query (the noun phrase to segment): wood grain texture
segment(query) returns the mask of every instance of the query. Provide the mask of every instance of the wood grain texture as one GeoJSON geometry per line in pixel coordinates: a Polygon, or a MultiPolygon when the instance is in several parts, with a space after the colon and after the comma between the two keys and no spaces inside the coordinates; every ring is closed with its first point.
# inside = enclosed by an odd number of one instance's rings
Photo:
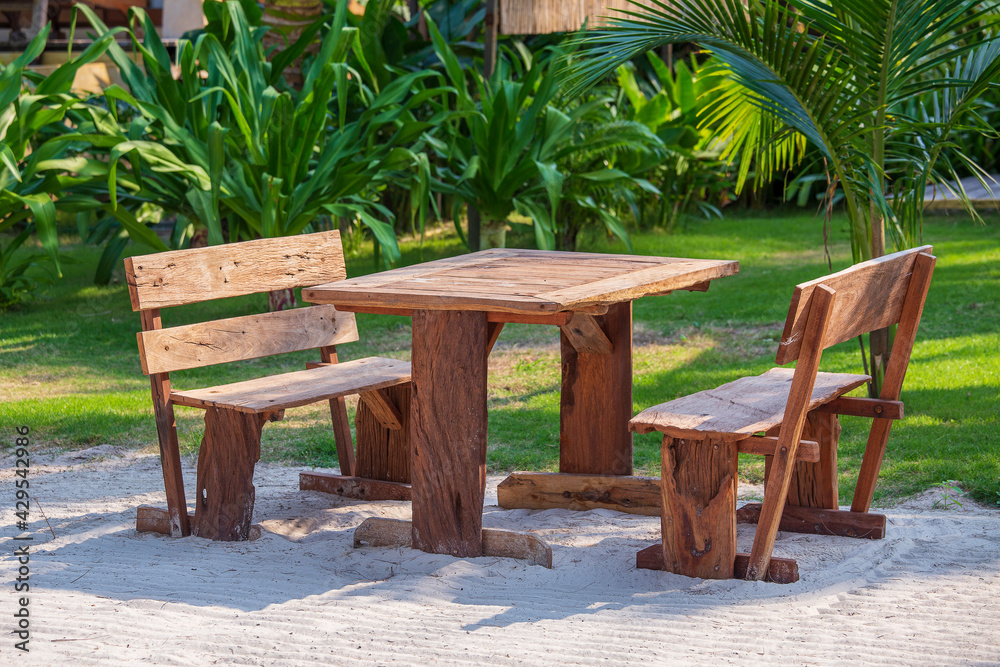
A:
{"type": "Polygon", "coordinates": [[[316,472],[301,472],[299,478],[299,489],[305,491],[317,491],[354,499],[366,500],[411,501],[411,488],[409,484],[358,477],[316,472]]]}
{"type": "MultiPolygon", "coordinates": [[[[566,311],[546,314],[524,314],[501,312],[487,312],[487,318],[489,323],[510,323],[533,324],[561,326],[569,322],[574,313],[566,311]]],[[[394,308],[373,306],[339,305],[338,310],[342,312],[360,312],[372,314],[381,314],[410,317],[412,316],[412,309],[404,308],[394,308]]],[[[604,314],[607,308],[601,308],[602,312],[595,312],[595,314],[604,314]]]]}
{"type": "Polygon", "coordinates": [[[631,475],[633,468],[632,435],[628,428],[632,410],[632,306],[630,302],[611,305],[607,314],[596,319],[613,347],[612,354],[579,353],[563,331],[561,337],[562,377],[560,403],[560,472],[596,475],[631,475]]]}
{"type": "MultiPolygon", "coordinates": [[[[923,253],[917,257],[893,345],[879,397],[884,400],[898,400],[912,351],[937,258],[923,253]]],[[[852,511],[859,512],[867,511],[870,507],[892,425],[892,419],[874,419],[867,443],[852,503],[852,511]]]]}
{"type": "Polygon", "coordinates": [[[626,513],[650,516],[659,516],[661,503],[660,479],[656,477],[646,477],[607,475],[582,475],[562,473],[514,472],[498,485],[498,505],[506,509],[562,509],[582,511],[598,509],[608,509],[626,513]]]}
{"type": "Polygon", "coordinates": [[[367,391],[359,393],[359,399],[373,415],[377,421],[383,428],[391,430],[402,430],[402,416],[399,409],[388,396],[385,389],[367,391]]]}
{"type": "Polygon", "coordinates": [[[766,576],[783,508],[785,504],[799,443],[812,399],[822,352],[822,346],[835,307],[836,291],[824,285],[819,285],[811,293],[809,311],[804,329],[802,350],[795,369],[779,436],[779,444],[772,459],[766,482],[766,492],[745,578],[758,581],[766,576]]]}
{"type": "MultiPolygon", "coordinates": [[[[771,583],[787,584],[794,583],[799,580],[799,571],[797,563],[794,559],[780,558],[772,558],[764,581],[771,583]]],[[[663,561],[663,551],[660,544],[655,544],[636,553],[636,565],[638,569],[664,570],[663,561]]],[[[749,560],[749,555],[744,553],[737,553],[733,564],[734,578],[744,579],[749,560]]]]}
{"type": "Polygon", "coordinates": [[[133,310],[170,307],[209,300],[312,285],[345,279],[346,273],[339,230],[290,237],[266,239],[202,248],[171,251],[125,259],[126,276],[133,310]]]}
{"type": "MultiPolygon", "coordinates": [[[[329,399],[331,418],[339,466],[341,474],[350,476],[355,474],[356,460],[349,419],[346,406],[346,402],[343,396],[329,399]]],[[[328,364],[336,364],[339,360],[335,346],[328,346],[320,348],[321,363],[328,364]]],[[[307,369],[311,365],[307,364],[307,369]]]]}
{"type": "Polygon", "coordinates": [[[897,420],[902,419],[904,415],[904,406],[902,402],[867,398],[844,396],[814,408],[814,412],[873,418],[879,418],[897,420]]]}
{"type": "Polygon", "coordinates": [[[411,472],[413,491],[413,544],[416,549],[462,557],[482,556],[482,513],[485,491],[487,420],[486,408],[487,376],[487,324],[485,312],[414,311],[412,344],[413,392],[411,411],[411,472]]]}
{"type": "Polygon", "coordinates": [[[169,372],[311,349],[359,340],[354,314],[350,313],[338,313],[333,306],[315,306],[276,312],[257,314],[142,332],[138,334],[141,366],[145,374],[169,372]]]}
{"type": "Polygon", "coordinates": [[[810,411],[807,415],[802,437],[814,440],[818,443],[816,459],[806,460],[798,456],[794,465],[786,499],[786,505],[833,509],[839,509],[839,489],[837,465],[838,458],[837,454],[841,427],[837,415],[810,411]]]}
{"type": "Polygon", "coordinates": [[[364,358],[341,363],[196,390],[173,392],[171,398],[174,404],[200,408],[223,407],[246,413],[257,413],[300,406],[336,397],[407,383],[410,379],[410,365],[404,361],[382,358],[364,358]]]}
{"type": "MultiPolygon", "coordinates": [[[[629,421],[629,428],[640,433],[658,431],[679,438],[709,438],[737,440],[762,432],[782,423],[794,373],[794,369],[774,368],[759,376],[746,377],[710,390],[703,391],[646,409],[629,421]]],[[[810,410],[866,383],[869,378],[865,375],[818,373],[808,406],[810,410]]]]}
{"type": "Polygon", "coordinates": [[[579,313],[575,313],[570,322],[561,327],[561,331],[578,353],[597,354],[611,354],[613,350],[612,344],[594,316],[579,313]]]}
{"type": "Polygon", "coordinates": [[[814,290],[821,284],[837,292],[838,307],[832,317],[826,336],[821,343],[822,349],[853,338],[861,334],[890,326],[899,322],[914,263],[918,255],[932,251],[932,246],[921,246],[857,264],[843,271],[795,286],[789,311],[778,348],[777,363],[782,365],[797,359],[801,348],[806,324],[807,307],[814,290]]]}
{"type": "MultiPolygon", "coordinates": [[[[150,376],[151,394],[158,440],[159,452],[170,522],[170,534],[176,537],[184,537],[189,535],[191,531],[185,496],[173,405],[170,400],[171,386],[169,375],[165,373],[158,373],[150,376]]],[[[161,324],[159,310],[151,310],[140,313],[143,329],[154,330],[160,328],[161,324]]]]}
{"type": "MultiPolygon", "coordinates": [[[[778,445],[778,438],[774,436],[758,436],[737,441],[738,452],[747,454],[771,456],[778,445]]],[[[799,442],[799,447],[796,457],[798,461],[815,462],[820,459],[820,443],[804,439],[799,442]]]]}
{"type": "Polygon", "coordinates": [[[385,272],[322,285],[303,290],[303,298],[309,302],[337,304],[346,309],[415,309],[472,310],[516,313],[533,316],[569,311],[589,312],[588,309],[631,300],[650,294],[689,287],[738,272],[738,262],[707,260],[512,249],[495,249],[385,272]]]}
{"type": "Polygon", "coordinates": [[[732,578],[736,550],[736,517],[735,513],[737,456],[736,443],[731,441],[676,439],[665,435],[661,448],[661,489],[662,497],[661,530],[664,569],[687,576],[717,579],[732,578]]]}
{"type": "Polygon", "coordinates": [[[355,418],[357,438],[357,459],[354,475],[365,478],[404,483],[410,483],[410,431],[411,385],[407,383],[381,389],[377,393],[392,410],[397,423],[396,429],[386,425],[384,408],[373,410],[372,394],[376,392],[362,394],[367,400],[359,401],[355,418]]]}
{"type": "MultiPolygon", "coordinates": [[[[786,503],[779,526],[781,531],[857,538],[862,539],[884,539],[886,532],[886,517],[880,514],[788,505],[786,503]]],[[[758,523],[761,507],[761,503],[749,503],[737,510],[737,522],[742,523],[758,523]]]]}
{"type": "Polygon", "coordinates": [[[220,541],[239,541],[249,539],[255,496],[255,489],[252,482],[255,463],[259,460],[261,431],[266,417],[262,415],[241,413],[233,410],[210,408],[205,412],[205,433],[198,456],[197,475],[196,513],[192,533],[197,536],[220,541]]]}

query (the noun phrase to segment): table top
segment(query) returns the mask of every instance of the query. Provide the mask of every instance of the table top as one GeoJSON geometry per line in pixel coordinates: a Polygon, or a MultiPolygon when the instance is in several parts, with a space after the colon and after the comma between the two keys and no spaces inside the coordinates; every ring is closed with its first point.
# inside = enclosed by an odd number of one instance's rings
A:
{"type": "Polygon", "coordinates": [[[364,307],[437,310],[469,310],[535,314],[582,310],[685,289],[705,289],[708,281],[735,274],[739,269],[738,261],[676,258],[514,249],[492,249],[302,289],[304,301],[341,305],[362,311],[364,307]]]}

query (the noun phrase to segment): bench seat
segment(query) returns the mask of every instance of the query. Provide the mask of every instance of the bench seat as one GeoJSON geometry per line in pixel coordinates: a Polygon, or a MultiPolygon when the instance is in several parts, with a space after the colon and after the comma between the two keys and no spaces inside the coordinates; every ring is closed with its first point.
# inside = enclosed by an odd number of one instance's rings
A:
{"type": "Polygon", "coordinates": [[[410,366],[408,362],[387,358],[371,357],[238,382],[188,391],[173,391],[169,399],[176,405],[200,408],[218,407],[253,414],[264,413],[311,404],[324,400],[410,383],[410,366]]]}
{"type": "MultiPolygon", "coordinates": [[[[744,439],[768,430],[782,423],[795,369],[774,368],[761,375],[742,378],[709,390],[702,391],[648,408],[630,420],[629,428],[639,433],[658,431],[670,437],[684,439],[734,441],[744,439]]],[[[870,378],[866,375],[830,373],[818,372],[807,411],[829,402],[866,383],[870,378]]]]}

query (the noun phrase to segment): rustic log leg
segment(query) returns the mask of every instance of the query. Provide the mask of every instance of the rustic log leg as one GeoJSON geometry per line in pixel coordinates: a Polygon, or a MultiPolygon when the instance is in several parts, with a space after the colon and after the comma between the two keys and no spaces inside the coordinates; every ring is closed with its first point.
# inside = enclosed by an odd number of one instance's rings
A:
{"type": "Polygon", "coordinates": [[[565,333],[561,333],[562,377],[560,421],[560,472],[605,475],[631,475],[633,470],[633,441],[627,424],[632,416],[632,317],[631,302],[612,305],[606,315],[596,317],[612,346],[611,354],[581,353],[576,350],[565,333]]]}
{"type": "Polygon", "coordinates": [[[661,447],[662,459],[661,485],[663,508],[661,515],[662,545],[664,569],[693,577],[718,579],[733,578],[736,553],[736,498],[737,447],[735,442],[677,439],[665,436],[661,447]]]}
{"type": "Polygon", "coordinates": [[[355,420],[357,436],[357,460],[354,476],[369,479],[406,483],[410,483],[409,438],[410,409],[411,403],[411,384],[405,384],[390,387],[380,390],[395,407],[399,414],[400,428],[394,429],[385,427],[367,400],[359,400],[355,420]]]}
{"type": "MultiPolygon", "coordinates": [[[[340,396],[329,401],[336,448],[341,475],[350,476],[355,475],[356,460],[345,399],[340,396]]],[[[338,363],[338,355],[335,346],[320,347],[321,360],[325,363],[338,363]]]]}
{"type": "Polygon", "coordinates": [[[171,390],[169,377],[166,373],[151,375],[152,398],[158,438],[160,457],[169,516],[170,534],[175,537],[184,537],[190,535],[190,526],[185,497],[174,411],[169,399],[171,390]]]}
{"type": "Polygon", "coordinates": [[[412,341],[411,471],[412,483],[413,547],[424,551],[449,554],[460,557],[482,556],[482,513],[485,491],[487,424],[486,396],[487,392],[487,325],[486,314],[481,312],[418,311],[413,312],[412,341]]]}
{"type": "MultiPolygon", "coordinates": [[[[795,462],[790,482],[786,505],[827,509],[839,509],[839,501],[837,467],[837,448],[841,431],[838,414],[812,412],[807,415],[807,420],[803,430],[802,439],[817,441],[820,446],[820,460],[816,463],[800,461],[795,462]]],[[[767,456],[765,462],[765,485],[770,471],[771,457],[767,456]]],[[[781,428],[777,427],[768,431],[769,435],[777,436],[781,428]]]]}
{"type": "Polygon", "coordinates": [[[192,533],[198,536],[219,541],[249,540],[255,495],[255,490],[252,483],[255,463],[259,460],[261,431],[267,416],[208,407],[205,417],[206,428],[198,459],[196,509],[192,533]]]}

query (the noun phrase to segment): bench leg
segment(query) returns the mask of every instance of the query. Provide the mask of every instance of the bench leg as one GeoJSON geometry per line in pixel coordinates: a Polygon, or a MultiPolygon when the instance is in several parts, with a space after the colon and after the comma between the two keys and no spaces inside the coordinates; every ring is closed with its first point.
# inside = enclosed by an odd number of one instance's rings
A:
{"type": "MultiPolygon", "coordinates": [[[[820,446],[820,460],[816,462],[795,461],[793,469],[785,506],[795,506],[835,510],[839,508],[839,500],[837,466],[837,450],[841,428],[837,414],[812,412],[808,414],[801,439],[817,441],[820,446]]],[[[772,456],[766,456],[765,461],[765,485],[770,473],[772,456]]],[[[768,435],[777,436],[781,428],[777,427],[768,431],[768,435]]]]}
{"type": "Polygon", "coordinates": [[[224,541],[237,541],[250,539],[255,490],[252,483],[255,463],[259,460],[261,431],[267,416],[216,408],[207,408],[205,418],[205,433],[198,457],[196,509],[192,534],[209,539],[224,541]]]}
{"type": "Polygon", "coordinates": [[[358,404],[355,421],[357,436],[357,458],[354,476],[376,480],[405,483],[410,483],[409,435],[410,425],[411,385],[408,383],[389,387],[379,390],[382,395],[398,412],[399,428],[391,428],[386,425],[363,395],[358,404]]]}
{"type": "Polygon", "coordinates": [[[661,487],[663,509],[661,515],[663,566],[666,570],[693,577],[720,579],[733,578],[736,555],[736,512],[737,446],[735,442],[677,439],[665,436],[661,446],[662,462],[661,487]]]}
{"type": "Polygon", "coordinates": [[[632,416],[632,317],[631,302],[613,304],[606,314],[595,317],[613,348],[609,354],[577,352],[565,333],[561,333],[562,378],[560,416],[560,472],[596,475],[631,475],[633,471],[633,440],[627,425],[632,416]]]}

